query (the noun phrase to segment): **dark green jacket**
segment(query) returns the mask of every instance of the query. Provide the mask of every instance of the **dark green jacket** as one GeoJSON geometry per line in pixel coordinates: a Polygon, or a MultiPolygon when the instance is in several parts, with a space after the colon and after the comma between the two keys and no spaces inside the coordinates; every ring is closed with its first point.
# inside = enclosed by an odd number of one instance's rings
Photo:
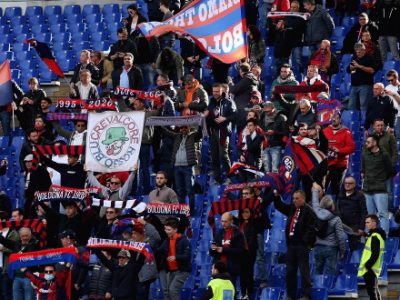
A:
{"type": "Polygon", "coordinates": [[[385,181],[391,176],[393,168],[392,167],[392,162],[390,157],[386,151],[381,149],[376,153],[372,153],[371,151],[365,150],[362,152],[361,167],[361,173],[364,174],[364,182],[363,189],[365,193],[387,193],[385,181]]]}

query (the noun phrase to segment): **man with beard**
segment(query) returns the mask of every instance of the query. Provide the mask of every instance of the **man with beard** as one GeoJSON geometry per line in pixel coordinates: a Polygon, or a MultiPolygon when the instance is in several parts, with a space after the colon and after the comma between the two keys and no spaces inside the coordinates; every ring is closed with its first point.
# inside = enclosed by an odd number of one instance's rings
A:
{"type": "Polygon", "coordinates": [[[332,116],[332,124],[323,129],[323,132],[328,141],[328,173],[325,185],[326,188],[330,186],[332,195],[338,196],[343,177],[348,166],[349,156],[351,154],[355,151],[355,144],[350,130],[342,125],[340,112],[337,112],[332,116]]]}
{"type": "Polygon", "coordinates": [[[108,57],[113,63],[114,69],[114,71],[120,69],[124,64],[124,59],[125,55],[129,53],[133,55],[133,57],[137,57],[137,51],[135,43],[128,39],[128,33],[126,28],[119,28],[117,32],[118,37],[118,41],[112,45],[108,57]]]}
{"type": "Polygon", "coordinates": [[[156,175],[156,189],[150,192],[149,197],[149,202],[152,203],[156,202],[157,203],[178,203],[177,195],[174,190],[168,187],[167,186],[168,178],[166,172],[162,171],[158,171],[156,175]]]}
{"type": "MultiPolygon", "coordinates": [[[[295,78],[291,69],[291,66],[288,64],[283,64],[280,69],[280,73],[278,77],[272,82],[271,91],[271,97],[273,100],[274,96],[274,87],[279,85],[290,86],[294,86],[299,84],[297,80],[295,78]]],[[[279,101],[275,101],[274,103],[276,111],[284,111],[286,115],[287,114],[290,113],[283,108],[279,101]]],[[[295,101],[295,95],[293,94],[284,94],[282,95],[286,101],[291,102],[295,101]]]]}

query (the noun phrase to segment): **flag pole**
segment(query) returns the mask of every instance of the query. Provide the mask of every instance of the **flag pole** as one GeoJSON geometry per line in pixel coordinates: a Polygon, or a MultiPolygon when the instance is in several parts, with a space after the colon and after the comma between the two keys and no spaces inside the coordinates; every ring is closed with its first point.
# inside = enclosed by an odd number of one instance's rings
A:
{"type": "Polygon", "coordinates": [[[12,126],[13,130],[11,131],[15,132],[15,114],[13,106],[12,109],[12,126]]]}

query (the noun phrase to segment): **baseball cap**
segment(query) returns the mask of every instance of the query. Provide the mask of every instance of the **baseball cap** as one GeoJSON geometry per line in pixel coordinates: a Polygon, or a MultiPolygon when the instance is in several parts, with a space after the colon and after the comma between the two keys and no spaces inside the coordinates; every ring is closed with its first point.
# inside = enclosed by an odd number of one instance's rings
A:
{"type": "Polygon", "coordinates": [[[32,161],[33,159],[33,154],[29,154],[25,156],[24,161],[32,161]]]}
{"type": "Polygon", "coordinates": [[[76,236],[75,232],[69,229],[67,229],[65,230],[59,234],[59,237],[60,239],[64,238],[75,239],[76,237],[76,236]]]}
{"type": "Polygon", "coordinates": [[[121,250],[120,250],[117,256],[119,257],[120,256],[130,258],[131,256],[130,252],[127,250],[123,249],[121,250]]]}

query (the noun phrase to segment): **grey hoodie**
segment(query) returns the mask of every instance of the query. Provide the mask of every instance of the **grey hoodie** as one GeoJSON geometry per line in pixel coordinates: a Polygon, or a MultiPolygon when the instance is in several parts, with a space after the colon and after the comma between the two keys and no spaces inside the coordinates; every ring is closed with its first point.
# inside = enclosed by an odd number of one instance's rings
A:
{"type": "Polygon", "coordinates": [[[346,248],[345,243],[345,236],[341,219],[333,214],[332,212],[327,209],[320,207],[319,200],[319,192],[313,189],[312,192],[312,207],[315,213],[320,220],[328,220],[327,236],[321,239],[317,235],[316,245],[323,245],[327,246],[338,247],[341,255],[345,253],[346,248]]]}

